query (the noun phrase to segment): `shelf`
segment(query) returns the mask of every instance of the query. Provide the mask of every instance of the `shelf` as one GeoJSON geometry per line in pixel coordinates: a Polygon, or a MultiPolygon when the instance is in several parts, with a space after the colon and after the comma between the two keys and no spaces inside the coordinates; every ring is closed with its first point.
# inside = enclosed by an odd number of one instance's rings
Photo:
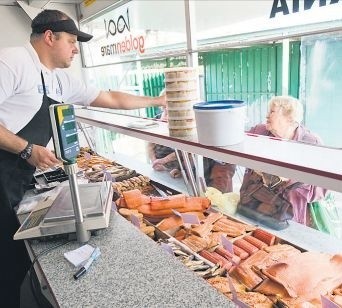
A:
{"type": "MultiPolygon", "coordinates": [[[[274,139],[267,137],[250,135],[246,134],[243,142],[236,145],[224,147],[212,147],[199,144],[195,135],[192,139],[169,137],[167,122],[156,121],[159,125],[146,129],[141,129],[129,127],[132,122],[144,120],[142,118],[110,112],[93,108],[79,108],[74,111],[78,121],[126,135],[193,153],[219,160],[270,173],[306,183],[323,187],[335,191],[342,192],[342,150],[288,141],[274,139]]],[[[146,119],[146,121],[151,121],[151,119],[146,119]]]]}
{"type": "Polygon", "coordinates": [[[132,169],[141,174],[148,177],[152,180],[156,182],[164,184],[166,183],[169,188],[185,194],[189,194],[183,179],[181,178],[172,178],[168,171],[157,171],[153,169],[151,164],[145,164],[140,161],[136,160],[130,156],[119,153],[114,154],[105,156],[108,158],[131,169],[132,169]]]}

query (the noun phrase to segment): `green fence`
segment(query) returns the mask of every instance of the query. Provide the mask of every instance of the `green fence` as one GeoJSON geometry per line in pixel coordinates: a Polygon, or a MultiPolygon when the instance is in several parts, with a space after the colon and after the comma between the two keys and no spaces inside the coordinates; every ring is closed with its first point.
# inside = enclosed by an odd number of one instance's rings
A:
{"type": "MultiPolygon", "coordinates": [[[[270,98],[275,95],[280,95],[282,91],[282,44],[273,44],[271,45],[255,46],[246,48],[232,49],[218,52],[202,53],[201,57],[204,69],[204,76],[205,96],[206,100],[238,99],[247,102],[248,127],[254,125],[263,121],[267,110],[267,103],[270,98]]],[[[296,42],[290,45],[290,65],[289,87],[291,95],[298,97],[299,87],[300,44],[296,42]]]]}
{"type": "MultiPolygon", "coordinates": [[[[164,84],[164,80],[165,78],[163,73],[161,72],[156,72],[158,73],[144,74],[143,77],[143,87],[144,95],[147,96],[158,96],[165,86],[164,84]]],[[[146,111],[147,117],[153,118],[160,112],[160,108],[156,107],[148,107],[150,108],[146,108],[146,111]]]]}
{"type": "MultiPolygon", "coordinates": [[[[142,67],[144,71],[148,71],[148,73],[143,74],[143,87],[144,95],[151,96],[158,96],[165,86],[165,77],[163,72],[164,68],[174,67],[181,66],[186,66],[186,60],[185,56],[179,56],[173,57],[163,59],[151,60],[146,60],[142,62],[142,67]]],[[[160,112],[160,108],[156,107],[150,107],[146,108],[146,112],[147,116],[152,118],[156,116],[160,112]]]]}

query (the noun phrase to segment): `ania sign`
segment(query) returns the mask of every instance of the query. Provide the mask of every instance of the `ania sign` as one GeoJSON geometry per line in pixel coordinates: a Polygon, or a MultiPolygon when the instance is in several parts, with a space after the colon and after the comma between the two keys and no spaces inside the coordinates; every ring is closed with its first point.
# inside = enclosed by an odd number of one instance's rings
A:
{"type": "Polygon", "coordinates": [[[313,6],[315,2],[319,4],[319,7],[323,7],[328,5],[335,4],[339,2],[339,0],[290,0],[292,1],[286,0],[273,0],[273,3],[270,15],[270,18],[273,18],[279,15],[287,15],[291,13],[297,13],[301,11],[306,11],[312,9],[313,6]]]}

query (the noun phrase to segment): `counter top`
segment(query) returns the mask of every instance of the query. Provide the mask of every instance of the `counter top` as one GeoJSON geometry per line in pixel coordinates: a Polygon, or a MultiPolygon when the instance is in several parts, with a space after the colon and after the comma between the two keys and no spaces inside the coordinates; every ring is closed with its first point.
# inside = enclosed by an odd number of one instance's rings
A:
{"type": "MultiPolygon", "coordinates": [[[[39,257],[38,262],[59,307],[210,307],[235,307],[232,302],[213,288],[204,280],[188,269],[175,258],[169,255],[164,251],[153,241],[114,211],[111,215],[110,227],[101,231],[99,235],[91,237],[89,244],[99,247],[101,251],[101,257],[95,261],[88,272],[78,280],[74,280],[73,275],[75,271],[74,267],[64,258],[63,253],[77,248],[82,245],[74,241],[54,249],[39,257]]],[[[29,241],[31,248],[35,255],[64,241],[54,240],[45,242],[29,241]]]]}

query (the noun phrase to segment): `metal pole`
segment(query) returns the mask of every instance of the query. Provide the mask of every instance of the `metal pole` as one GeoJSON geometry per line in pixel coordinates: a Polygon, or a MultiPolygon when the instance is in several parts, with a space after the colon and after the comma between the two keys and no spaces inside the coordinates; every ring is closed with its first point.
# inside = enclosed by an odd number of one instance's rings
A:
{"type": "Polygon", "coordinates": [[[178,152],[180,150],[175,149],[176,156],[179,164],[180,166],[181,173],[185,184],[189,195],[190,193],[191,195],[190,189],[191,191],[188,178],[184,168],[183,165],[180,155],[178,152]]]}
{"type": "Polygon", "coordinates": [[[80,243],[84,243],[89,241],[90,237],[90,232],[86,228],[84,222],[81,205],[80,200],[78,187],[76,174],[77,172],[77,163],[73,164],[64,164],[64,169],[69,178],[69,184],[72,201],[74,212],[75,218],[75,222],[77,241],[80,243]]]}
{"type": "Polygon", "coordinates": [[[192,158],[194,162],[195,168],[196,182],[198,191],[200,196],[205,194],[207,188],[206,185],[204,174],[203,160],[203,156],[194,154],[192,152],[192,158]]]}
{"type": "Polygon", "coordinates": [[[184,0],[185,16],[186,31],[187,39],[187,49],[186,53],[187,61],[187,65],[193,67],[198,67],[198,53],[193,51],[197,49],[196,31],[195,14],[195,5],[194,1],[186,0],[184,0]]]}
{"type": "Polygon", "coordinates": [[[95,148],[94,144],[89,136],[88,132],[85,131],[87,130],[83,127],[82,123],[78,122],[77,121],[77,125],[79,129],[80,129],[84,136],[91,150],[95,152],[95,148]]]}
{"type": "Polygon", "coordinates": [[[183,157],[184,166],[189,178],[189,182],[193,192],[194,196],[199,196],[199,193],[197,187],[195,178],[193,172],[191,164],[189,158],[188,153],[184,151],[180,151],[183,157]]]}

